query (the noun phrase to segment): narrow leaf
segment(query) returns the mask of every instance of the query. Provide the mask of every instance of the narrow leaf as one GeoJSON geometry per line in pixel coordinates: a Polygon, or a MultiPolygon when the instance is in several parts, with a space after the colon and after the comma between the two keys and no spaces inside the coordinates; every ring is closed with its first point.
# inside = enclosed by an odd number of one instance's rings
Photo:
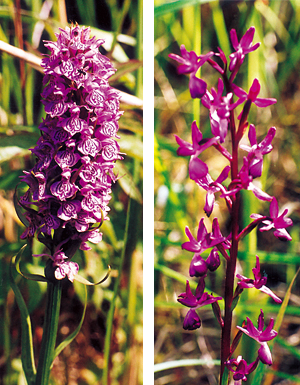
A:
{"type": "Polygon", "coordinates": [[[47,280],[44,276],[35,274],[27,274],[25,275],[20,269],[20,261],[22,253],[22,252],[25,248],[28,245],[24,245],[21,249],[21,252],[19,252],[14,261],[15,268],[18,273],[24,278],[30,280],[43,282],[47,282],[47,280]]]}
{"type": "Polygon", "coordinates": [[[109,276],[111,271],[111,267],[109,265],[108,268],[109,269],[104,278],[99,281],[100,282],[94,283],[93,283],[89,281],[83,277],[77,274],[76,276],[75,274],[74,280],[77,280],[75,281],[85,284],[83,285],[92,286],[98,285],[100,284],[107,280],[109,276]]]}
{"type": "Polygon", "coordinates": [[[26,245],[21,248],[17,256],[13,257],[10,265],[9,278],[10,284],[15,296],[18,306],[20,310],[21,318],[21,327],[22,333],[21,340],[22,350],[21,357],[23,369],[25,374],[28,385],[34,385],[35,381],[36,370],[34,360],[33,344],[31,322],[29,314],[25,303],[21,293],[18,287],[15,282],[13,275],[13,271],[15,267],[15,260],[20,257],[26,245]]]}
{"type": "Polygon", "coordinates": [[[87,302],[87,290],[85,286],[85,296],[83,313],[80,321],[77,328],[62,342],[56,347],[55,351],[54,358],[58,356],[62,350],[74,340],[78,334],[82,326],[84,319],[86,310],[87,302]]]}

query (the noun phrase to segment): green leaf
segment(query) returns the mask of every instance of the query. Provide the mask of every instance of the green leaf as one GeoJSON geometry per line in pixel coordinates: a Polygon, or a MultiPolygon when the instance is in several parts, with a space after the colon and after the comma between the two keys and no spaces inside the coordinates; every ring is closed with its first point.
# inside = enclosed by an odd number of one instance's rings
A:
{"type": "Polygon", "coordinates": [[[54,358],[58,356],[62,350],[74,340],[78,334],[82,326],[84,319],[86,310],[87,302],[87,290],[85,286],[85,296],[83,313],[80,321],[76,329],[62,342],[56,347],[54,355],[54,358]]]}
{"type": "Polygon", "coordinates": [[[83,285],[92,286],[98,285],[100,284],[107,280],[107,279],[109,276],[111,271],[111,267],[109,265],[108,268],[109,269],[104,278],[102,278],[99,282],[95,283],[93,283],[89,281],[83,277],[77,274],[76,276],[75,274],[74,280],[77,280],[75,281],[85,284],[83,285]]]}
{"type": "Polygon", "coordinates": [[[178,11],[185,7],[199,4],[203,4],[211,2],[216,0],[178,0],[163,4],[155,7],[154,12],[154,17],[156,17],[169,13],[178,11]]]}
{"type": "MultiPolygon", "coordinates": [[[[16,271],[24,278],[30,280],[44,282],[48,282],[46,278],[44,276],[36,274],[26,274],[26,275],[20,270],[20,266],[21,252],[19,252],[14,261],[16,271]]],[[[27,245],[24,245],[21,250],[22,251],[24,250],[27,245]]]]}
{"type": "Polygon", "coordinates": [[[19,259],[26,245],[21,248],[21,249],[17,255],[13,257],[10,266],[9,279],[11,287],[15,295],[18,306],[20,310],[21,318],[21,327],[22,331],[21,342],[22,348],[21,357],[23,369],[28,383],[28,385],[34,385],[35,381],[36,370],[34,360],[33,343],[32,334],[32,330],[30,317],[25,303],[21,293],[18,287],[15,282],[13,275],[13,271],[15,267],[15,262],[17,258],[19,259]]]}

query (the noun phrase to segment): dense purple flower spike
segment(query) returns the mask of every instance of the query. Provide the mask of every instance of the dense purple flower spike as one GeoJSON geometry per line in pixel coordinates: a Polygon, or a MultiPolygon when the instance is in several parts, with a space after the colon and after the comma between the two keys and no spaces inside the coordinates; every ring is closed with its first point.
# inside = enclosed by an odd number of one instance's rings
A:
{"type": "Polygon", "coordinates": [[[264,323],[264,314],[262,309],[258,318],[258,327],[256,328],[253,324],[251,320],[247,317],[247,324],[245,328],[238,326],[236,327],[250,337],[257,341],[261,346],[258,351],[258,357],[263,363],[268,365],[272,365],[272,357],[270,349],[266,342],[271,340],[277,336],[278,332],[273,329],[274,324],[274,320],[275,319],[271,318],[268,326],[263,331],[264,323]]]}
{"type": "Polygon", "coordinates": [[[29,189],[19,202],[27,211],[26,216],[30,224],[21,237],[32,238],[35,234],[44,236],[44,242],[51,250],[52,255],[59,251],[63,258],[53,260],[57,267],[55,278],[60,279],[67,275],[71,281],[79,269],[65,259],[72,257],[78,247],[85,250],[90,248],[86,242],[98,243],[101,239],[101,234],[96,224],[108,219],[107,215],[112,183],[117,179],[113,172],[115,161],[122,158],[117,141],[118,121],[122,114],[119,110],[119,93],[109,85],[108,80],[115,71],[109,59],[99,52],[99,48],[103,41],[90,38],[90,28],[74,26],[59,31],[56,42],[47,41],[44,45],[52,52],[41,61],[45,72],[44,83],[45,87],[42,94],[47,117],[39,126],[42,135],[32,152],[37,158],[36,165],[21,178],[29,185],[29,189]]]}
{"type": "Polygon", "coordinates": [[[204,292],[205,284],[204,280],[207,275],[203,275],[200,279],[194,295],[192,294],[188,279],[186,282],[186,291],[178,296],[178,302],[192,309],[187,313],[184,322],[183,327],[187,330],[193,330],[200,327],[201,323],[200,319],[195,310],[206,305],[211,304],[217,301],[222,299],[222,297],[214,297],[206,292],[204,292]]]}
{"type": "Polygon", "coordinates": [[[288,212],[288,208],[284,210],[281,215],[279,215],[278,202],[274,196],[270,205],[270,217],[263,216],[259,214],[252,214],[249,216],[253,219],[261,219],[264,226],[260,228],[260,231],[268,231],[275,228],[274,235],[281,240],[293,240],[289,234],[285,229],[293,225],[292,219],[285,217],[288,212]]]}
{"type": "Polygon", "coordinates": [[[254,279],[247,278],[239,274],[235,275],[240,281],[238,282],[238,286],[243,289],[248,288],[255,288],[263,292],[273,298],[275,302],[280,303],[283,301],[277,296],[267,287],[265,285],[267,281],[267,277],[262,277],[262,275],[260,269],[260,265],[259,258],[260,257],[256,256],[256,263],[255,268],[252,269],[254,277],[254,279]]]}
{"type": "Polygon", "coordinates": [[[253,372],[256,368],[259,362],[259,358],[257,356],[257,359],[253,362],[248,365],[246,361],[241,357],[243,356],[239,356],[235,359],[232,359],[228,360],[225,364],[233,374],[233,379],[236,381],[247,381],[247,377],[246,376],[253,372]]]}

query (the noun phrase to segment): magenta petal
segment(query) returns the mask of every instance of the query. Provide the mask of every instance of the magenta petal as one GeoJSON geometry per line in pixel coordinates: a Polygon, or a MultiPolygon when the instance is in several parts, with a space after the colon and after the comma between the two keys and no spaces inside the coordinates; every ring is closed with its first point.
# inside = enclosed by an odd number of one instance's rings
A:
{"type": "Polygon", "coordinates": [[[256,106],[262,108],[267,107],[276,103],[277,103],[277,100],[274,98],[256,98],[253,102],[256,106]]]}
{"type": "Polygon", "coordinates": [[[259,94],[260,90],[260,84],[258,80],[258,79],[255,78],[249,90],[248,99],[250,99],[253,103],[256,99],[258,94],[259,94]]]}
{"type": "Polygon", "coordinates": [[[196,121],[193,121],[191,126],[192,136],[193,147],[196,148],[198,148],[197,147],[201,141],[203,137],[203,136],[197,125],[196,121]]]}
{"type": "Polygon", "coordinates": [[[192,277],[200,277],[206,274],[208,269],[207,263],[206,262],[199,254],[195,254],[193,258],[192,259],[189,269],[189,275],[192,277]]]}
{"type": "Polygon", "coordinates": [[[201,327],[201,321],[199,317],[194,309],[190,309],[186,315],[183,324],[183,328],[186,330],[194,330],[201,327]]]}
{"type": "Polygon", "coordinates": [[[252,124],[250,124],[249,129],[248,136],[251,146],[253,146],[257,145],[256,129],[254,125],[252,124]]]}
{"type": "Polygon", "coordinates": [[[274,219],[278,217],[278,203],[275,197],[274,196],[270,204],[270,208],[269,209],[271,218],[274,219]]]}
{"type": "Polygon", "coordinates": [[[190,179],[195,180],[203,178],[208,172],[208,168],[206,164],[201,160],[197,158],[193,157],[192,156],[189,165],[189,173],[190,179]]]}
{"type": "Polygon", "coordinates": [[[191,74],[190,77],[189,84],[189,88],[191,96],[193,99],[197,98],[201,99],[205,94],[207,89],[207,85],[206,82],[201,79],[197,78],[194,74],[191,74]]]}
{"type": "Polygon", "coordinates": [[[268,365],[272,365],[272,357],[270,349],[266,342],[265,342],[261,344],[261,346],[258,351],[258,357],[260,358],[261,362],[268,365]]]}
{"type": "Polygon", "coordinates": [[[237,50],[238,48],[239,43],[238,40],[237,34],[235,29],[231,29],[230,32],[230,38],[234,49],[237,50]]]}

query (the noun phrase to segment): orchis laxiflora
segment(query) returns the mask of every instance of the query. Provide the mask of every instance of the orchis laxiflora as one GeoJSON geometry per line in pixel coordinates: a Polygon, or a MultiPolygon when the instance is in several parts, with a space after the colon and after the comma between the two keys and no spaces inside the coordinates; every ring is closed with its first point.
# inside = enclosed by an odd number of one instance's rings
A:
{"type": "Polygon", "coordinates": [[[216,193],[220,193],[220,198],[224,198],[230,215],[231,231],[226,237],[222,235],[217,218],[213,218],[212,233],[208,232],[204,224],[204,218],[200,219],[196,240],[187,226],[186,231],[189,241],[183,243],[182,248],[193,253],[189,271],[190,277],[199,277],[200,281],[194,296],[187,281],[186,292],[179,295],[178,301],[190,308],[184,320],[184,328],[192,330],[201,327],[201,321],[195,310],[201,306],[212,304],[215,314],[222,329],[220,384],[226,367],[233,373],[233,378],[237,384],[247,380],[247,375],[255,370],[259,361],[271,366],[272,360],[271,353],[266,341],[275,337],[277,332],[272,329],[274,322],[272,318],[268,326],[263,332],[264,316],[262,310],[258,322],[258,328],[254,327],[251,320],[247,317],[247,326],[237,328],[260,343],[257,359],[249,364],[240,356],[236,359],[232,358],[236,346],[231,346],[231,331],[234,302],[244,289],[255,288],[268,295],[279,304],[282,300],[266,286],[267,278],[261,275],[259,256],[256,257],[256,264],[253,270],[254,278],[247,278],[240,274],[236,274],[239,241],[257,226],[261,232],[275,229],[274,234],[278,239],[291,240],[286,228],[292,225],[292,219],[286,218],[287,210],[279,215],[277,200],[257,186],[256,179],[262,175],[263,157],[273,150],[272,142],[277,128],[271,127],[263,140],[259,143],[255,126],[248,122],[250,109],[253,104],[260,108],[268,107],[276,103],[276,99],[259,97],[261,87],[258,79],[254,79],[248,92],[237,86],[234,82],[246,55],[259,47],[260,43],[253,44],[255,28],[251,26],[239,41],[235,29],[229,33],[234,51],[229,57],[230,64],[220,47],[217,53],[210,52],[199,56],[193,51],[189,52],[181,45],[181,56],[174,54],[168,55],[179,63],[178,72],[190,75],[189,87],[192,98],[200,98],[203,106],[208,109],[211,128],[211,136],[204,139],[202,134],[195,121],[191,124],[192,140],[191,144],[175,135],[179,147],[176,154],[183,156],[190,156],[189,169],[189,176],[200,187],[206,191],[205,213],[209,217],[213,211],[216,193]],[[252,223],[240,230],[239,218],[241,209],[240,194],[241,190],[249,190],[261,201],[270,202],[270,216],[251,214],[252,223]],[[216,297],[204,292],[205,278],[208,271],[215,271],[220,265],[220,255],[224,257],[226,268],[224,297],[216,297]],[[207,164],[198,156],[209,147],[213,147],[222,154],[228,163],[216,180],[212,180],[207,164]],[[213,86],[209,92],[205,81],[196,77],[197,70],[204,65],[209,65],[220,74],[216,90],[213,86]],[[239,143],[248,129],[249,145],[239,143]],[[201,255],[206,249],[213,248],[206,260],[201,255]],[[222,316],[218,302],[224,298],[224,313],[222,316]],[[222,66],[212,59],[214,55],[219,56],[222,66]],[[224,146],[228,142],[232,142],[230,151],[224,146]],[[237,286],[234,291],[234,277],[238,278],[237,286]],[[234,114],[237,108],[241,109],[240,114],[234,114]],[[229,135],[229,140],[225,141],[229,135]]]}

